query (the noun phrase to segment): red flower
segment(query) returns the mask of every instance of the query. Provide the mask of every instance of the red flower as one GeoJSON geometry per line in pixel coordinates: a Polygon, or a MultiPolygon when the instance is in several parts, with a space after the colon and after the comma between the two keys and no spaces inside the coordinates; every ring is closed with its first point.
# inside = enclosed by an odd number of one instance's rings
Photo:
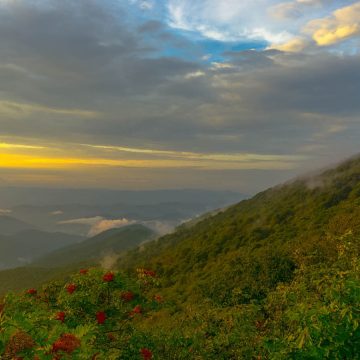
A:
{"type": "Polygon", "coordinates": [[[80,274],[85,275],[90,271],[87,269],[81,269],[79,272],[80,274]]]}
{"type": "Polygon", "coordinates": [[[69,294],[73,294],[73,293],[77,288],[76,284],[68,284],[66,287],[66,289],[69,294]]]}
{"type": "Polygon", "coordinates": [[[146,348],[142,348],[140,351],[140,353],[144,360],[151,360],[153,356],[152,352],[148,349],[146,348]]]}
{"type": "Polygon", "coordinates": [[[52,351],[55,352],[61,351],[65,352],[69,354],[73,353],[76,349],[80,347],[81,342],[80,341],[75,335],[71,334],[64,334],[53,344],[52,349],[52,351]]]}
{"type": "Polygon", "coordinates": [[[154,271],[150,270],[144,270],[144,275],[151,277],[155,277],[156,275],[156,273],[154,271]]]}
{"type": "Polygon", "coordinates": [[[137,269],[138,276],[142,278],[147,277],[156,277],[156,272],[151,270],[140,268],[137,269]]]}
{"type": "Polygon", "coordinates": [[[155,301],[159,303],[162,303],[164,300],[162,296],[160,295],[155,295],[154,298],[155,301]]]}
{"type": "Polygon", "coordinates": [[[138,306],[135,306],[133,310],[130,312],[130,316],[133,316],[137,314],[141,314],[142,313],[142,309],[140,305],[136,305],[138,306]]]}
{"type": "Polygon", "coordinates": [[[37,294],[37,290],[33,288],[29,289],[28,289],[26,293],[30,295],[36,295],[37,294]]]}
{"type": "Polygon", "coordinates": [[[114,280],[115,274],[113,272],[109,272],[105,274],[104,273],[103,280],[105,282],[111,282],[114,280]]]}
{"type": "Polygon", "coordinates": [[[133,300],[135,296],[131,291],[128,291],[121,294],[121,299],[126,302],[129,302],[133,300]]]}
{"type": "Polygon", "coordinates": [[[97,320],[97,323],[100,324],[104,324],[106,319],[106,313],[102,311],[98,312],[97,312],[96,316],[97,320]]]}
{"type": "Polygon", "coordinates": [[[56,315],[55,319],[61,321],[63,324],[65,320],[65,312],[58,312],[56,315]]]}

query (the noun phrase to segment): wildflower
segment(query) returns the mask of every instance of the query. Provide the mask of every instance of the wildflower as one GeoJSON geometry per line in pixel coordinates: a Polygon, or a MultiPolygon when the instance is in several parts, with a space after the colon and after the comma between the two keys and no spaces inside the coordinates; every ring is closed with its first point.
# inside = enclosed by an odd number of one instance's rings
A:
{"type": "Polygon", "coordinates": [[[71,334],[64,334],[53,344],[52,349],[52,351],[55,352],[61,351],[65,352],[69,354],[73,353],[76,349],[80,347],[81,342],[80,341],[75,335],[71,334]]]}
{"type": "Polygon", "coordinates": [[[137,314],[141,314],[142,313],[142,309],[140,305],[136,305],[138,306],[135,306],[133,310],[130,312],[130,316],[133,316],[137,314]]]}
{"type": "Polygon", "coordinates": [[[106,313],[102,311],[98,312],[97,312],[96,316],[97,320],[97,323],[100,324],[104,324],[106,319],[106,313]]]}
{"type": "Polygon", "coordinates": [[[77,287],[76,284],[68,284],[66,287],[66,289],[69,294],[73,294],[77,287]]]}
{"type": "Polygon", "coordinates": [[[135,294],[130,291],[126,291],[128,292],[123,292],[121,295],[121,299],[126,302],[129,302],[133,300],[135,296],[133,295],[135,294]]]}
{"type": "Polygon", "coordinates": [[[146,348],[142,348],[140,351],[140,353],[143,359],[146,360],[151,360],[153,356],[152,352],[148,349],[146,348]]]}
{"type": "Polygon", "coordinates": [[[79,272],[80,274],[85,275],[90,271],[87,269],[81,269],[79,272]]]}
{"type": "Polygon", "coordinates": [[[111,282],[114,280],[115,274],[113,272],[109,272],[105,274],[104,273],[103,280],[105,282],[111,282]]]}
{"type": "Polygon", "coordinates": [[[154,296],[154,300],[159,303],[162,303],[164,300],[162,296],[157,294],[157,295],[154,296]]]}
{"type": "Polygon", "coordinates": [[[29,295],[36,295],[37,294],[37,290],[33,288],[29,289],[25,292],[29,295]]]}
{"type": "Polygon", "coordinates": [[[65,312],[58,312],[56,315],[55,319],[61,321],[63,324],[65,320],[65,312]]]}
{"type": "Polygon", "coordinates": [[[143,278],[144,277],[155,277],[156,275],[156,273],[154,271],[146,269],[138,268],[140,269],[137,269],[138,276],[143,278]]]}
{"type": "Polygon", "coordinates": [[[156,273],[154,271],[150,270],[144,270],[144,275],[151,277],[155,277],[156,275],[156,273]]]}

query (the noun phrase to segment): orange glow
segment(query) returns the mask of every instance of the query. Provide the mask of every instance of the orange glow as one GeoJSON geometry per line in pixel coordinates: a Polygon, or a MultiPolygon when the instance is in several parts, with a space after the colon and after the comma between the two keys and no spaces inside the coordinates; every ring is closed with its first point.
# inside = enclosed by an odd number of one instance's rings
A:
{"type": "Polygon", "coordinates": [[[100,167],[104,166],[109,167],[147,168],[192,168],[215,169],[288,169],[294,166],[293,162],[276,160],[270,161],[223,161],[223,159],[216,160],[172,159],[111,159],[96,157],[73,158],[64,156],[62,157],[38,156],[19,154],[0,153],[0,168],[33,169],[75,169],[80,166],[83,167],[100,167]]]}

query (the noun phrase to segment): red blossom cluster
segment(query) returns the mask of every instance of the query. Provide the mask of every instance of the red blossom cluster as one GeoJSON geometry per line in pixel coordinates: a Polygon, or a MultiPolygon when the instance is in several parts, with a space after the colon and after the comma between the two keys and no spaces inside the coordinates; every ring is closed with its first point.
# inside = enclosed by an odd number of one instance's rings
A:
{"type": "Polygon", "coordinates": [[[71,334],[64,334],[53,344],[52,348],[52,352],[56,353],[57,352],[62,351],[68,354],[69,354],[73,353],[76,349],[80,347],[81,343],[80,341],[75,335],[71,334]]]}
{"type": "Polygon", "coordinates": [[[135,296],[133,292],[129,291],[128,291],[121,293],[121,299],[126,302],[129,302],[133,300],[135,296]]]}
{"type": "Polygon", "coordinates": [[[106,320],[107,316],[106,318],[106,313],[102,311],[98,311],[96,315],[98,325],[99,324],[104,324],[106,320]]]}
{"type": "Polygon", "coordinates": [[[140,305],[136,305],[138,306],[135,306],[133,310],[130,312],[130,316],[134,316],[135,315],[140,314],[142,313],[142,309],[140,305]]]}
{"type": "Polygon", "coordinates": [[[162,303],[164,300],[162,296],[158,294],[154,296],[154,300],[159,303],[162,303]]]}
{"type": "Polygon", "coordinates": [[[138,270],[137,268],[137,272],[140,277],[156,277],[156,272],[148,269],[139,268],[138,270]]]}
{"type": "Polygon", "coordinates": [[[29,295],[36,295],[37,294],[37,290],[33,288],[29,289],[25,292],[29,295]]]}
{"type": "Polygon", "coordinates": [[[65,316],[65,312],[58,312],[56,315],[55,319],[61,321],[63,323],[64,323],[66,315],[65,316]]]}
{"type": "MultiPolygon", "coordinates": [[[[72,359],[75,351],[81,347],[81,339],[70,333],[63,333],[56,341],[51,344],[51,350],[53,360],[57,360],[67,356],[72,359]]],[[[15,357],[20,350],[29,349],[35,346],[35,343],[30,336],[25,333],[20,331],[11,338],[6,349],[7,353],[12,355],[11,359],[24,359],[21,357],[15,357]]],[[[157,277],[155,271],[144,269],[137,269],[139,277],[143,278],[143,282],[151,282],[151,278],[157,277]]],[[[129,290],[120,292],[120,299],[126,303],[136,300],[136,294],[129,290]]],[[[149,360],[153,359],[153,352],[147,348],[142,348],[139,350],[140,356],[143,360],[149,360]]],[[[59,311],[54,313],[51,318],[64,324],[68,314],[64,311],[59,311]]],[[[107,321],[107,315],[105,311],[99,311],[95,314],[96,318],[97,324],[102,325],[107,321]]],[[[69,283],[65,285],[65,291],[69,294],[73,294],[80,287],[75,283],[69,283]]],[[[143,314],[142,305],[138,304],[128,313],[130,317],[143,314]]],[[[107,283],[115,280],[115,273],[109,271],[102,275],[102,280],[107,283]]],[[[32,288],[26,291],[27,295],[36,296],[38,293],[36,289],[32,288]]],[[[107,336],[109,341],[116,341],[117,339],[113,333],[109,333],[107,336]]],[[[163,302],[163,297],[160,295],[154,295],[154,300],[158,302],[163,302]]],[[[78,272],[83,275],[85,275],[90,271],[87,269],[82,269],[78,272]]],[[[3,309],[4,305],[0,303],[0,316],[3,309]]],[[[92,359],[96,359],[98,354],[95,354],[92,359]]],[[[42,298],[42,296],[36,298],[38,299],[42,298]]],[[[39,359],[36,356],[34,360],[39,359]]],[[[48,301],[47,297],[44,301],[48,301]]]]}
{"type": "Polygon", "coordinates": [[[69,294],[73,294],[76,289],[77,289],[77,285],[72,283],[73,284],[68,284],[66,287],[66,289],[69,294]]]}
{"type": "Polygon", "coordinates": [[[146,360],[151,360],[153,356],[152,352],[148,349],[146,348],[142,348],[140,351],[140,353],[143,359],[146,360]]]}
{"type": "Polygon", "coordinates": [[[106,282],[112,282],[114,280],[115,276],[116,275],[112,272],[107,272],[107,273],[103,275],[103,281],[106,282]]]}

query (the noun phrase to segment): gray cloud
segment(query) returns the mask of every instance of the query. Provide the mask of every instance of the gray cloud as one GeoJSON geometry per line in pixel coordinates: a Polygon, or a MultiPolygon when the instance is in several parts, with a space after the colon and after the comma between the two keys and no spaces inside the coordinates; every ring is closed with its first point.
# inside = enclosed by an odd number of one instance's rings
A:
{"type": "MultiPolygon", "coordinates": [[[[225,61],[219,66],[201,60],[203,53],[194,43],[169,31],[164,24],[157,21],[135,22],[121,5],[104,6],[104,2],[93,0],[65,1],[48,1],[48,6],[40,6],[28,1],[13,2],[0,12],[0,116],[1,136],[18,137],[43,143],[83,143],[206,152],[245,152],[269,154],[307,154],[308,160],[298,164],[300,168],[333,159],[333,149],[339,149],[339,156],[355,152],[358,141],[360,104],[358,100],[360,89],[360,55],[346,56],[321,52],[291,55],[272,50],[258,51],[229,51],[223,54],[225,61]],[[164,42],[171,48],[187,52],[189,60],[164,52],[164,42]],[[317,148],[316,156],[310,151],[317,148]]],[[[148,170],[147,180],[155,186],[166,186],[164,179],[176,182],[175,170],[155,170],[148,170]]],[[[212,171],[208,185],[202,183],[201,171],[187,169],[190,181],[187,185],[215,187],[221,177],[216,171],[212,171]]],[[[227,172],[227,183],[232,189],[240,178],[249,178],[251,172],[238,171],[233,173],[227,172]]],[[[130,177],[141,182],[143,178],[142,170],[127,170],[121,184],[131,184],[130,177]]],[[[43,174],[44,170],[36,170],[45,177],[57,179],[66,175],[58,171],[43,174]]],[[[115,182],[104,179],[104,184],[113,186],[115,182]]],[[[22,177],[29,179],[26,170],[22,177]]]]}

